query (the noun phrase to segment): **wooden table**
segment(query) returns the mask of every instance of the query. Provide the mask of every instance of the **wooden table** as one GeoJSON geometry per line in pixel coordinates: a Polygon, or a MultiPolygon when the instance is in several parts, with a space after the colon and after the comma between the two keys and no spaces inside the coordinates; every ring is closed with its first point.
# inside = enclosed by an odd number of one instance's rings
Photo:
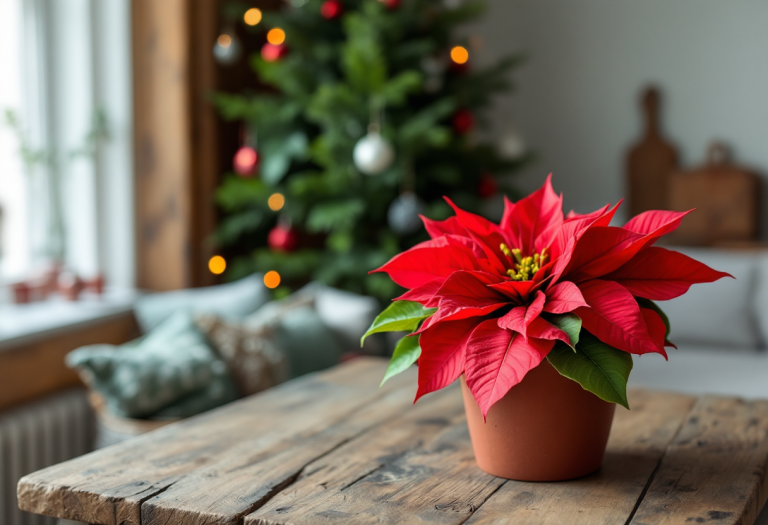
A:
{"type": "Polygon", "coordinates": [[[768,401],[746,402],[736,399],[635,391],[630,394],[631,412],[618,408],[603,468],[597,474],[577,480],[557,483],[512,482],[485,474],[474,463],[459,390],[455,386],[411,404],[416,387],[414,369],[377,388],[386,366],[383,361],[362,358],[319,375],[308,376],[203,415],[29,475],[19,482],[19,506],[26,511],[105,525],[135,525],[385,523],[427,522],[444,524],[535,523],[569,524],[752,523],[766,500],[766,466],[768,462],[768,401]]]}

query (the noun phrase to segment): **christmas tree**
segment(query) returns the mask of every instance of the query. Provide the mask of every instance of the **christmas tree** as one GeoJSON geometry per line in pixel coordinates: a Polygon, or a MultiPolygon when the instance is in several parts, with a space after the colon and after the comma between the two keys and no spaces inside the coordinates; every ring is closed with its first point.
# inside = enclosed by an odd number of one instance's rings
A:
{"type": "Polygon", "coordinates": [[[419,213],[436,220],[448,217],[450,210],[442,198],[445,194],[464,209],[480,212],[484,202],[504,188],[505,178],[527,160],[523,154],[500,155],[496,141],[484,142],[476,136],[494,94],[510,90],[509,72],[520,60],[512,56],[482,71],[472,65],[472,38],[460,39],[454,29],[483,13],[484,2],[439,0],[296,0],[277,13],[268,12],[252,30],[265,34],[264,48],[250,61],[260,80],[270,88],[247,94],[218,94],[214,98],[223,118],[244,122],[244,144],[234,158],[234,172],[225,177],[216,197],[224,216],[215,238],[231,261],[226,275],[232,280],[256,271],[277,271],[285,291],[314,280],[388,301],[399,292],[386,276],[366,274],[403,250],[425,239],[419,213]]]}

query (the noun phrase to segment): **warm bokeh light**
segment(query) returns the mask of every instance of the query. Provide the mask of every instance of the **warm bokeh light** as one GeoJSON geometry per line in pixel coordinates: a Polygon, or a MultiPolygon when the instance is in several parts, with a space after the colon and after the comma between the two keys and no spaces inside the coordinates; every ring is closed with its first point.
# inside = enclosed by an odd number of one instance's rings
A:
{"type": "Polygon", "coordinates": [[[222,47],[227,48],[231,45],[232,41],[232,39],[229,35],[225,34],[221,34],[217,39],[218,45],[222,47]]]}
{"type": "Polygon", "coordinates": [[[262,13],[260,9],[256,8],[250,8],[245,12],[244,17],[244,21],[247,25],[251,26],[255,26],[259,24],[262,19],[262,13]]]}
{"type": "Polygon", "coordinates": [[[284,207],[285,201],[285,197],[280,193],[275,193],[270,196],[268,200],[268,204],[269,208],[273,211],[278,211],[284,207]]]}
{"type": "Polygon", "coordinates": [[[273,289],[279,286],[281,281],[281,277],[280,277],[279,273],[273,270],[268,272],[264,275],[264,283],[267,288],[273,289]]]}
{"type": "Polygon", "coordinates": [[[267,39],[270,44],[276,45],[280,45],[284,43],[286,38],[286,35],[284,30],[280,28],[272,28],[267,34],[267,39]]]}
{"type": "Polygon", "coordinates": [[[464,64],[468,61],[469,57],[469,52],[465,47],[461,46],[456,46],[451,49],[451,58],[455,63],[460,64],[464,64]]]}
{"type": "Polygon", "coordinates": [[[211,257],[208,263],[209,270],[214,274],[217,275],[221,274],[225,271],[226,267],[226,262],[224,258],[220,255],[216,255],[211,257]]]}

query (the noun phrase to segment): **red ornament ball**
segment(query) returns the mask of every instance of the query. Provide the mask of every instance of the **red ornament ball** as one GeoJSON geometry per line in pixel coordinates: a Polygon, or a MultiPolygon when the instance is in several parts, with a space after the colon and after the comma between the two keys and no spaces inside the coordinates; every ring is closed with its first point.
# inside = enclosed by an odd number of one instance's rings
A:
{"type": "Polygon", "coordinates": [[[233,167],[235,172],[242,177],[251,177],[256,173],[259,161],[259,154],[255,149],[249,146],[242,146],[236,153],[233,160],[233,167]]]}
{"type": "Polygon", "coordinates": [[[499,189],[496,181],[494,177],[490,174],[486,173],[486,174],[481,175],[478,187],[478,195],[482,198],[487,198],[497,194],[499,189]]]}
{"type": "Polygon", "coordinates": [[[390,10],[394,10],[400,7],[401,1],[402,0],[380,0],[381,3],[385,5],[386,8],[390,10]]]}
{"type": "Polygon", "coordinates": [[[294,250],[298,244],[298,236],[293,228],[277,225],[269,232],[267,241],[270,248],[277,251],[289,252],[294,250]]]}
{"type": "Polygon", "coordinates": [[[343,3],[339,0],[327,0],[321,5],[321,9],[320,11],[322,16],[327,19],[335,19],[341,16],[344,11],[344,7],[343,3]]]}
{"type": "Polygon", "coordinates": [[[261,50],[261,55],[264,60],[268,62],[273,62],[278,60],[282,58],[287,55],[288,50],[285,44],[276,45],[269,43],[265,43],[261,50]]]}
{"type": "Polygon", "coordinates": [[[474,117],[467,109],[459,109],[454,113],[452,120],[452,124],[455,131],[459,134],[463,135],[468,133],[474,126],[474,117]]]}

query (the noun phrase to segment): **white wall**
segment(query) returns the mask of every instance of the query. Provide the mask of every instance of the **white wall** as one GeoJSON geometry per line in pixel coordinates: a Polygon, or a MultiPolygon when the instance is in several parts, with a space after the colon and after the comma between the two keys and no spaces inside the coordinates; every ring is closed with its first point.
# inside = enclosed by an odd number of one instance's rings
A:
{"type": "Polygon", "coordinates": [[[537,164],[518,180],[525,190],[537,187],[549,171],[554,172],[556,189],[565,192],[566,206],[585,212],[617,200],[625,194],[623,165],[626,148],[638,138],[641,129],[637,97],[643,85],[655,81],[664,91],[664,132],[679,148],[684,165],[701,162],[706,145],[715,137],[732,144],[738,162],[755,167],[765,176],[768,172],[768,0],[489,0],[489,14],[469,32],[480,35],[485,45],[476,58],[482,63],[513,51],[526,51],[530,61],[517,72],[518,92],[501,101],[494,120],[498,132],[510,118],[539,156],[537,164]]]}

